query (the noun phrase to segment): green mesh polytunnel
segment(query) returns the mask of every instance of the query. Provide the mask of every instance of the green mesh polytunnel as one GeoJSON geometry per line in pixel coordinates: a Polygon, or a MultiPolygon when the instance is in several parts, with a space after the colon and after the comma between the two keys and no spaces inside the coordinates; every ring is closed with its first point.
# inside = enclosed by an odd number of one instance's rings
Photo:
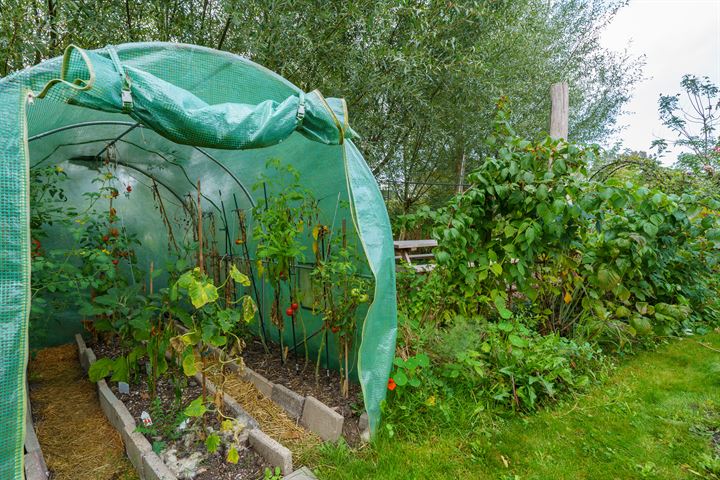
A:
{"type": "MultiPolygon", "coordinates": [[[[359,313],[355,365],[372,431],[377,428],[395,348],[396,316],[394,255],[389,218],[376,181],[352,140],[356,135],[349,125],[345,101],[324,97],[318,92],[306,93],[276,74],[239,56],[196,46],[161,43],[124,44],[92,51],[69,47],[62,58],[56,58],[0,79],[0,430],[0,478],[22,478],[30,297],[29,170],[48,165],[59,165],[69,174],[68,205],[83,205],[82,192],[92,190],[93,160],[111,145],[119,179],[134,187],[133,200],[117,205],[124,226],[137,234],[142,242],[138,260],[140,267],[168,256],[166,234],[153,214],[151,184],[166,197],[170,215],[181,207],[180,199],[196,192],[196,180],[202,180],[203,208],[217,213],[219,231],[236,231],[239,223],[235,215],[223,215],[224,209],[250,211],[269,191],[260,193],[252,187],[266,172],[267,160],[278,159],[293,166],[300,174],[303,185],[315,194],[321,214],[338,226],[344,219],[360,240],[360,271],[375,279],[372,303],[359,313]]],[[[78,314],[67,312],[48,334],[55,343],[68,340],[79,327],[78,314]]],[[[323,324],[320,317],[313,317],[308,332],[323,324]]],[[[51,240],[60,246],[66,240],[58,231],[51,240]]],[[[264,288],[261,309],[270,309],[264,288]]],[[[330,358],[337,353],[337,345],[331,345],[330,358]]],[[[316,337],[309,347],[319,349],[316,337]]]]}

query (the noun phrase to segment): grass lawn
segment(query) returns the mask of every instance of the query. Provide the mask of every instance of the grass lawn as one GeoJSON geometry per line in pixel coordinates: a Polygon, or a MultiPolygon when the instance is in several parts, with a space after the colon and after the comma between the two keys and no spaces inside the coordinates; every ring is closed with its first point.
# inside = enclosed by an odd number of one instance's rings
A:
{"type": "MultiPolygon", "coordinates": [[[[464,431],[428,427],[426,434],[410,437],[401,433],[392,438],[381,437],[372,445],[353,452],[344,446],[324,446],[305,459],[321,479],[548,479],[677,479],[720,478],[720,462],[712,459],[720,450],[714,451],[713,434],[720,431],[720,334],[715,333],[704,336],[675,340],[653,352],[645,352],[628,359],[602,384],[582,395],[542,412],[522,418],[504,420],[485,414],[476,417],[472,429],[464,431]]],[[[715,437],[720,442],[720,432],[715,437]]]]}

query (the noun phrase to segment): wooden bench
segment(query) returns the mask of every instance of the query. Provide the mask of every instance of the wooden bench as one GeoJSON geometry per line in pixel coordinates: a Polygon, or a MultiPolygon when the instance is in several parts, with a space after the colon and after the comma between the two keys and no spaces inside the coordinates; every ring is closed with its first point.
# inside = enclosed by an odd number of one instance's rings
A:
{"type": "Polygon", "coordinates": [[[419,240],[398,240],[394,241],[395,257],[396,261],[403,261],[414,268],[417,273],[423,273],[431,271],[435,266],[431,263],[425,263],[417,264],[413,261],[433,259],[435,255],[431,252],[422,252],[422,250],[428,250],[438,246],[437,240],[432,239],[423,239],[419,240]]]}

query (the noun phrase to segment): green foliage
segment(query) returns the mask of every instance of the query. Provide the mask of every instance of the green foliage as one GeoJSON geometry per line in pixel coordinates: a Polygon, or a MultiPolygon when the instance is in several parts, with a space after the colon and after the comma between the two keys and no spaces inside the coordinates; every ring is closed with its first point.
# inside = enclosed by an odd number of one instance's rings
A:
{"type": "Polygon", "coordinates": [[[475,349],[456,352],[455,361],[446,367],[445,376],[461,380],[459,386],[472,385],[480,391],[488,404],[498,404],[520,410],[533,410],[541,405],[557,399],[560,395],[586,388],[601,370],[601,353],[587,343],[580,345],[556,334],[542,335],[522,323],[501,322],[496,324],[486,324],[483,337],[475,349]]]}
{"type": "MultiPolygon", "coordinates": [[[[286,284],[292,299],[297,297],[293,295],[290,274],[295,265],[303,261],[306,248],[303,241],[303,235],[308,225],[312,224],[317,216],[317,206],[311,192],[301,185],[299,172],[290,165],[283,165],[279,159],[270,159],[265,166],[270,173],[263,176],[259,182],[254,185],[254,189],[263,191],[265,199],[252,210],[255,223],[253,229],[253,236],[257,243],[256,249],[258,272],[262,275],[267,274],[273,289],[274,297],[271,312],[271,319],[280,332],[284,329],[284,320],[281,299],[283,288],[286,284]]],[[[282,336],[280,336],[282,350],[282,336]]]]}
{"type": "MultiPolygon", "coordinates": [[[[319,224],[313,228],[313,248],[316,258],[315,268],[310,273],[314,294],[313,310],[320,312],[323,320],[323,328],[327,331],[320,342],[325,342],[328,335],[337,334],[340,346],[338,350],[341,381],[341,392],[346,398],[349,394],[349,377],[352,366],[349,360],[350,352],[357,334],[357,312],[360,306],[369,302],[372,281],[358,271],[359,260],[354,246],[348,237],[344,220],[339,232],[331,232],[329,227],[319,224]],[[327,245],[324,238],[329,234],[327,245]]],[[[316,375],[318,375],[323,344],[320,345],[316,365],[316,375]]]]}
{"type": "Polygon", "coordinates": [[[221,443],[220,437],[215,432],[206,438],[205,443],[208,452],[212,453],[216,453],[221,443]]]}
{"type": "Polygon", "coordinates": [[[183,357],[182,364],[185,374],[189,376],[194,375],[196,371],[194,363],[194,348],[209,345],[239,353],[242,349],[242,342],[236,333],[246,334],[245,327],[252,320],[257,309],[249,296],[244,296],[235,301],[230,302],[223,308],[219,303],[220,291],[226,288],[229,278],[237,278],[241,284],[250,283],[248,279],[238,271],[231,269],[230,276],[219,286],[215,286],[212,280],[197,267],[182,274],[170,289],[169,298],[171,302],[178,302],[185,297],[195,309],[189,315],[180,308],[172,309],[190,331],[178,337],[186,347],[183,357]],[[242,303],[242,309],[233,308],[237,303],[242,303]]]}
{"type": "Polygon", "coordinates": [[[639,346],[652,346],[671,336],[706,332],[720,313],[718,282],[720,202],[687,189],[672,193],[642,183],[643,175],[588,175],[588,167],[602,158],[597,146],[583,147],[548,138],[534,142],[515,134],[504,99],[500,100],[494,135],[487,139],[488,155],[481,167],[467,175],[471,184],[440,209],[423,208],[398,220],[405,232],[429,228],[437,241],[435,269],[426,274],[400,270],[398,276],[399,307],[403,320],[399,328],[398,357],[386,409],[387,429],[395,433],[402,424],[416,431],[421,428],[418,413],[449,424],[459,417],[479,415],[483,410],[529,412],[585,389],[604,374],[610,352],[625,353],[639,346]],[[429,364],[416,369],[416,358],[429,358],[429,364]]]}
{"type": "Polygon", "coordinates": [[[194,400],[185,408],[183,413],[188,417],[201,417],[206,413],[207,409],[204,404],[204,399],[201,397],[199,397],[194,400]]]}
{"type": "Polygon", "coordinates": [[[439,267],[433,274],[439,278],[434,283],[447,286],[438,293],[437,311],[447,315],[453,312],[468,316],[493,308],[505,318],[509,318],[507,285],[514,285],[532,299],[544,294],[537,289],[556,287],[550,283],[533,281],[533,270],[542,275],[542,271],[549,263],[557,270],[576,268],[575,251],[578,246],[577,236],[585,224],[584,211],[579,201],[583,194],[585,165],[597,155],[597,149],[582,149],[564,142],[547,139],[535,144],[516,135],[509,124],[509,114],[501,103],[495,123],[497,135],[488,139],[488,144],[494,148],[494,154],[486,159],[482,167],[468,176],[473,185],[452,199],[447,206],[436,211],[425,209],[403,220],[411,225],[420,222],[429,222],[435,226],[433,233],[440,246],[434,251],[439,267]]]}
{"type": "Polygon", "coordinates": [[[46,167],[30,170],[30,201],[33,206],[30,217],[32,270],[32,302],[30,314],[31,327],[29,331],[32,344],[40,340],[46,330],[50,328],[49,321],[54,310],[60,310],[75,303],[71,299],[76,298],[83,285],[89,281],[80,275],[80,270],[68,260],[69,255],[57,250],[48,251],[41,243],[48,236],[47,229],[53,226],[72,227],[71,217],[74,212],[65,205],[66,197],[62,184],[68,177],[60,167],[46,167]]]}
{"type": "Polygon", "coordinates": [[[233,464],[237,464],[239,460],[239,454],[236,447],[232,446],[228,451],[226,459],[227,462],[233,464]]]}
{"type": "Polygon", "coordinates": [[[299,172],[289,165],[282,164],[279,159],[270,159],[265,166],[270,172],[254,185],[254,190],[263,190],[270,189],[271,195],[266,195],[265,200],[253,209],[254,226],[253,235],[257,243],[256,252],[259,260],[267,261],[265,269],[273,282],[287,280],[292,266],[303,258],[304,245],[301,239],[307,224],[314,218],[315,202],[310,191],[301,186],[299,172]]]}
{"type": "Polygon", "coordinates": [[[91,381],[96,382],[110,375],[112,381],[125,382],[129,382],[131,374],[135,374],[138,367],[137,360],[144,354],[144,347],[137,345],[130,354],[126,356],[122,355],[114,359],[104,358],[100,359],[92,365],[89,370],[89,377],[91,381]]]}
{"type": "MultiPolygon", "coordinates": [[[[70,309],[77,309],[84,315],[92,306],[90,292],[101,295],[113,287],[124,288],[127,284],[125,277],[118,274],[120,252],[125,252],[125,257],[132,260],[131,246],[136,243],[135,239],[111,225],[112,219],[98,213],[91,204],[85,212],[79,212],[65,204],[67,200],[62,183],[67,180],[67,175],[60,166],[31,169],[30,194],[32,207],[30,220],[32,244],[32,306],[30,319],[35,325],[29,330],[34,341],[44,331],[54,328],[47,323],[58,313],[70,309]],[[57,231],[64,231],[76,244],[68,247],[48,249],[43,244],[44,239],[55,237],[57,231]]],[[[112,179],[112,175],[104,174],[96,179],[104,184],[112,179]]],[[[100,197],[100,193],[95,192],[94,202],[100,197]]]]}
{"type": "MultiPolygon", "coordinates": [[[[165,315],[169,310],[169,305],[165,296],[161,295],[143,296],[140,285],[129,287],[113,287],[103,295],[94,298],[92,303],[86,303],[82,311],[87,316],[97,316],[93,326],[95,332],[105,332],[118,337],[122,353],[114,359],[112,367],[93,365],[90,370],[90,377],[93,382],[112,373],[112,380],[130,381],[136,374],[141,365],[139,359],[146,357],[150,364],[149,382],[151,395],[155,397],[155,388],[158,378],[169,370],[165,354],[169,346],[172,330],[164,320],[165,315]]],[[[99,363],[107,359],[100,359],[99,363]]]]}
{"type": "Polygon", "coordinates": [[[401,288],[411,291],[422,288],[416,299],[401,305],[407,312],[447,324],[458,314],[471,319],[479,314],[508,320],[519,303],[529,303],[529,311],[540,318],[538,331],[610,342],[621,348],[639,334],[662,337],[682,331],[701,315],[715,316],[715,270],[717,266],[717,201],[699,198],[688,192],[678,195],[612,178],[604,182],[591,181],[586,174],[586,165],[598,157],[598,150],[547,139],[535,144],[516,135],[508,123],[508,114],[502,100],[495,123],[497,135],[487,141],[495,148],[481,168],[469,175],[472,185],[439,210],[424,209],[401,220],[409,226],[423,222],[433,225],[433,234],[440,246],[434,251],[438,267],[425,280],[401,280],[401,288]],[[662,305],[660,315],[646,306],[662,305]]]}
{"type": "Polygon", "coordinates": [[[322,312],[323,318],[328,328],[332,328],[334,333],[338,333],[342,337],[354,337],[356,330],[356,311],[360,305],[369,302],[370,280],[360,275],[358,271],[358,259],[353,248],[342,244],[342,239],[338,236],[333,246],[335,247],[327,258],[319,260],[311,273],[315,288],[320,293],[314,297],[322,304],[317,306],[322,312]]]}
{"type": "Polygon", "coordinates": [[[430,367],[430,361],[428,355],[423,353],[404,359],[397,356],[394,361],[395,370],[391,377],[399,388],[398,395],[402,392],[403,387],[407,386],[416,388],[421,386],[421,371],[430,367]]]}
{"type": "Polygon", "coordinates": [[[274,469],[266,468],[265,467],[263,479],[266,480],[280,480],[283,478],[282,473],[280,467],[275,467],[274,469]]]}
{"type": "MultiPolygon", "coordinates": [[[[415,412],[393,423],[395,435],[391,438],[382,427],[372,447],[352,450],[342,445],[325,445],[308,464],[320,479],[346,480],[355,479],[402,480],[411,478],[462,479],[494,479],[509,478],[532,479],[638,479],[643,468],[656,472],[648,478],[667,479],[712,478],[713,460],[717,454],[713,438],[720,423],[720,385],[717,381],[718,354],[702,345],[720,348],[720,335],[713,333],[705,336],[673,340],[655,350],[642,352],[625,360],[605,381],[574,397],[563,397],[557,405],[549,405],[530,415],[503,416],[486,410],[470,416],[476,406],[469,394],[461,399],[452,398],[431,408],[418,406],[415,412]]],[[[457,332],[448,342],[466,334],[468,329],[457,332]]],[[[387,405],[390,412],[396,410],[396,405],[387,405]]]]}
{"type": "Polygon", "coordinates": [[[158,437],[164,439],[153,443],[153,449],[158,453],[164,449],[168,441],[174,441],[182,438],[182,431],[177,428],[188,418],[180,403],[177,399],[166,409],[159,398],[155,398],[151,403],[149,412],[152,419],[152,425],[147,426],[140,422],[135,430],[151,437],[158,437]]]}
{"type": "Polygon", "coordinates": [[[557,400],[570,393],[587,388],[604,370],[603,354],[588,343],[580,344],[556,334],[542,335],[537,332],[531,322],[507,321],[480,324],[459,319],[428,342],[425,350],[430,353],[419,353],[405,358],[395,358],[395,368],[391,376],[391,390],[386,420],[391,423],[404,423],[403,417],[412,415],[419,409],[437,414],[447,410],[453,397],[465,397],[472,391],[475,413],[488,409],[530,411],[557,400]]]}
{"type": "Polygon", "coordinates": [[[570,86],[571,131],[577,141],[598,141],[613,132],[616,118],[640,77],[641,60],[603,48],[600,35],[626,1],[528,0],[481,2],[379,2],[372,0],[345,2],[280,2],[223,0],[169,4],[164,0],[137,2],[85,2],[80,10],[74,2],[30,3],[10,0],[3,3],[0,29],[0,77],[59,54],[70,42],[89,49],[127,42],[166,41],[202,45],[243,55],[288,79],[303,90],[339,93],[347,98],[353,127],[364,136],[358,144],[373,170],[396,197],[390,207],[405,213],[421,200],[445,199],[456,187],[463,159],[469,172],[481,163],[483,147],[480,140],[488,135],[493,102],[500,92],[517,100],[519,129],[532,137],[546,130],[549,107],[548,85],[566,79],[570,86]]]}

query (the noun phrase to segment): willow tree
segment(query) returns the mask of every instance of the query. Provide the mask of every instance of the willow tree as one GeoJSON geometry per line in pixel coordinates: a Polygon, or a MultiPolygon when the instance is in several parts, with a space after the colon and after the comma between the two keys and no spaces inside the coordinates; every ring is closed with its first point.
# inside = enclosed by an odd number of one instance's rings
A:
{"type": "Polygon", "coordinates": [[[375,174],[389,190],[394,200],[390,205],[401,211],[411,210],[417,203],[447,198],[462,183],[461,170],[470,171],[483,160],[482,140],[488,135],[495,102],[503,94],[512,100],[514,121],[521,135],[540,136],[546,131],[549,107],[548,88],[553,82],[568,80],[571,90],[570,136],[576,141],[600,141],[614,131],[615,120],[639,75],[639,60],[605,50],[598,41],[599,34],[626,0],[481,0],[437,1],[432,0],[325,2],[306,0],[126,0],[122,2],[78,2],[70,0],[0,0],[0,76],[58,54],[70,42],[89,48],[124,42],[158,40],[199,44],[242,54],[278,73],[305,90],[319,89],[325,94],[347,98],[353,126],[364,137],[358,144],[375,174]]]}

